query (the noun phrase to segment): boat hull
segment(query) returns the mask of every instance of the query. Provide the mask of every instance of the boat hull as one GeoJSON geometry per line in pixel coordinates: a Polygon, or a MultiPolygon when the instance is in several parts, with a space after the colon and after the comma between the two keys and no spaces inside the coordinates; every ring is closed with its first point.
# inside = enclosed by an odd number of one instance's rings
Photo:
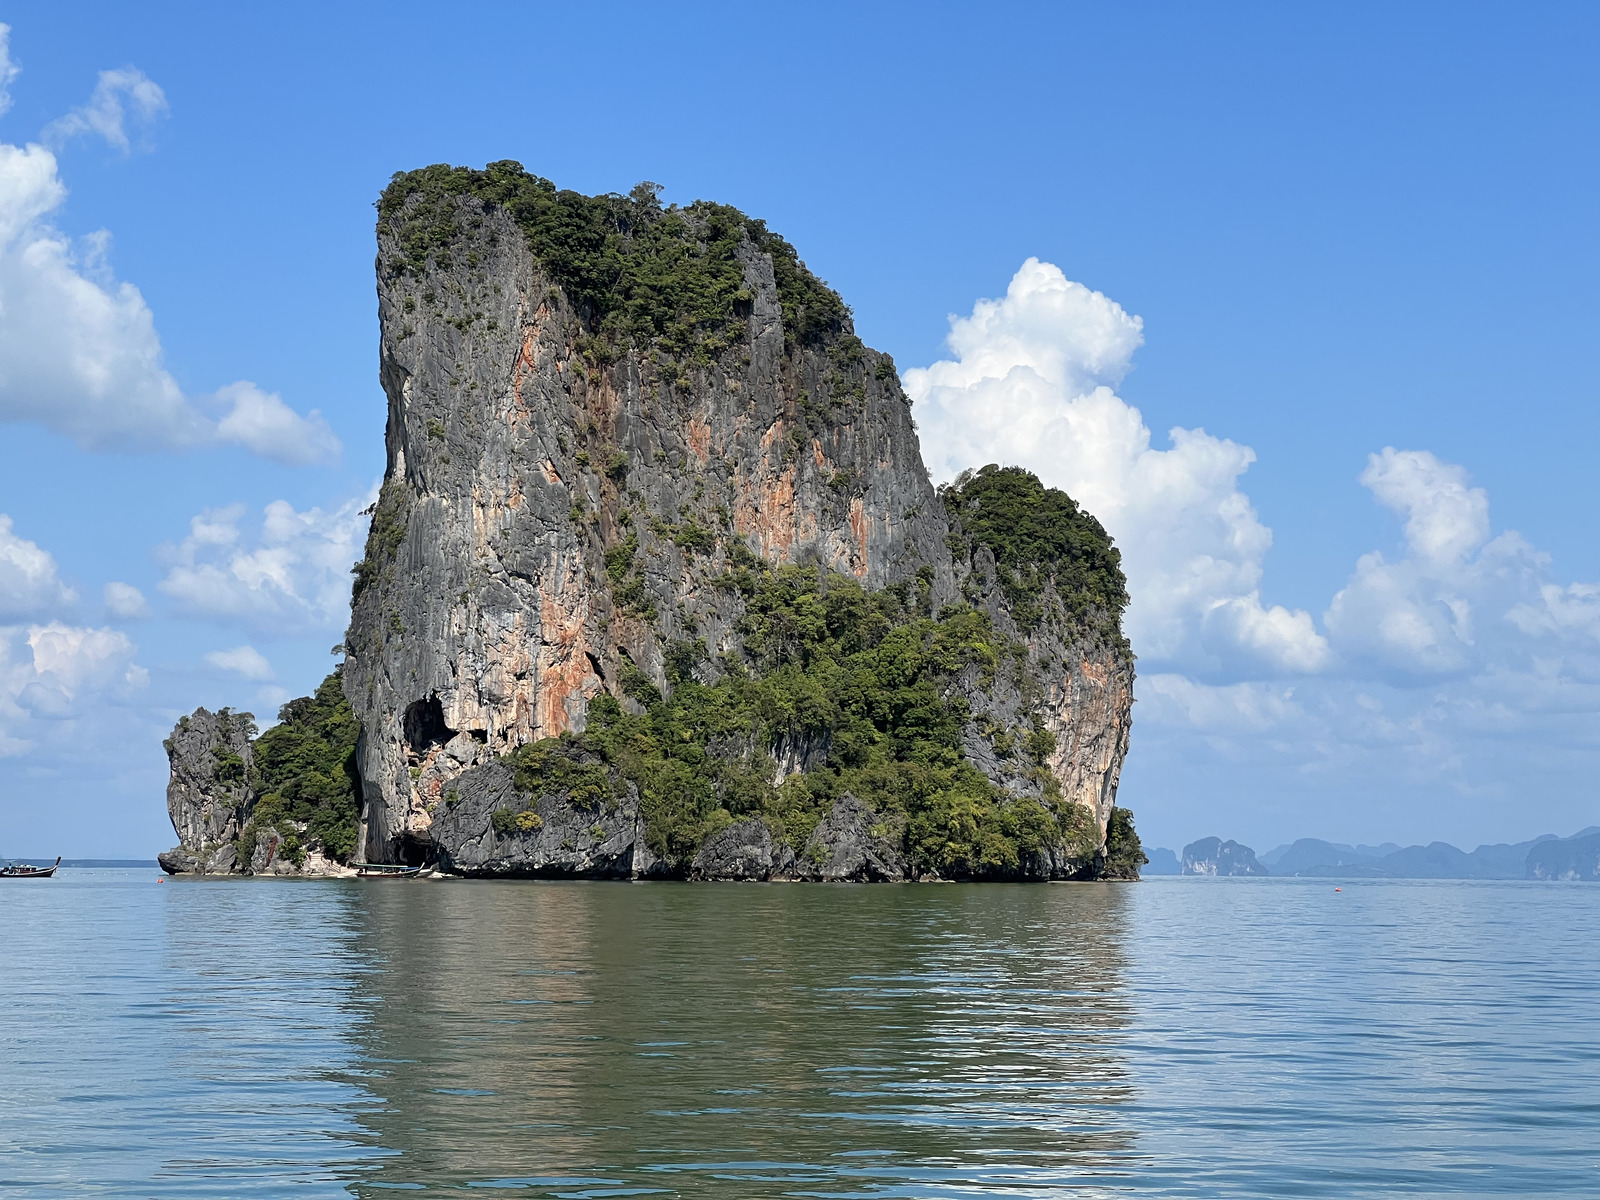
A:
{"type": "Polygon", "coordinates": [[[0,879],[30,879],[49,878],[53,876],[59,867],[61,860],[59,856],[55,863],[48,867],[38,868],[27,866],[0,868],[0,879]]]}
{"type": "Polygon", "coordinates": [[[357,864],[357,877],[362,878],[379,878],[402,879],[416,878],[422,871],[422,867],[405,867],[397,865],[377,864],[357,864]]]}

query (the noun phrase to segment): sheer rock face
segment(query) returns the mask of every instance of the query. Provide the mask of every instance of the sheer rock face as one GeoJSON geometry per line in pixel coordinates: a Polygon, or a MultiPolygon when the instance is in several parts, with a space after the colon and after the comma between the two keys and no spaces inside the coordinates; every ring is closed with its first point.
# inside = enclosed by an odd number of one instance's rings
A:
{"type": "MultiPolygon", "coordinates": [[[[381,380],[388,398],[387,471],[353,605],[343,686],[362,727],[363,822],[357,855],[376,861],[423,861],[438,853],[468,871],[522,872],[568,860],[544,832],[504,846],[488,823],[497,804],[478,796],[494,759],[524,744],[584,727],[590,699],[606,689],[632,708],[622,685],[635,671],[666,692],[665,646],[703,637],[709,654],[696,677],[716,679],[719,654],[738,652],[742,598],[732,589],[707,586],[747,551],[774,565],[815,561],[874,587],[910,582],[935,610],[959,597],[963,580],[986,564],[952,561],[945,513],[924,469],[909,406],[888,356],[863,348],[841,386],[839,343],[787,344],[771,259],[747,241],[740,248],[750,312],[747,339],[709,367],[675,371],[633,351],[608,362],[584,357],[586,329],[567,296],[535,262],[520,227],[502,210],[462,197],[451,269],[403,270],[404,251],[380,225],[378,264],[381,380]]],[[[1035,790],[976,730],[979,716],[1016,724],[1036,704],[1057,744],[1048,762],[1067,797],[1092,809],[1102,840],[1128,738],[1133,667],[1124,649],[1048,627],[1026,635],[1030,667],[1045,694],[966,687],[976,717],[966,751],[995,780],[1035,790]]],[[[640,857],[595,851],[573,873],[648,872],[642,836],[640,857]]],[[[778,747],[780,766],[801,770],[826,747],[778,747]]],[[[991,578],[985,602],[1004,629],[1015,630],[991,578]]],[[[1051,865],[1050,876],[1085,870],[1077,863],[1051,865]]]]}
{"type": "MultiPolygon", "coordinates": [[[[248,820],[249,780],[253,757],[253,715],[223,710],[215,714],[202,707],[180,721],[164,744],[169,759],[170,777],[167,792],[168,812],[181,844],[161,857],[164,868],[171,857],[174,870],[194,871],[203,868],[222,851],[228,851],[248,820]]],[[[232,862],[218,862],[221,871],[232,869],[232,862]]]]}

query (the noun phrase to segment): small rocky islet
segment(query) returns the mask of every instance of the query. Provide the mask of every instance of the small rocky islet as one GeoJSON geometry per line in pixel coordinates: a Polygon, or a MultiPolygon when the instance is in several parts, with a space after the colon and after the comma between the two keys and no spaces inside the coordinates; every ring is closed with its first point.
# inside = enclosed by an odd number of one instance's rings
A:
{"type": "Polygon", "coordinates": [[[380,378],[388,399],[387,468],[354,584],[343,664],[260,735],[250,713],[196,709],[169,737],[169,810],[181,844],[160,859],[170,873],[333,875],[360,861],[424,864],[464,876],[857,881],[1135,879],[1145,861],[1130,813],[1114,804],[1130,733],[1134,659],[1120,626],[1128,596],[1117,550],[1095,517],[1024,470],[990,465],[934,489],[893,362],[855,337],[849,308],[765,224],[723,204],[662,205],[652,184],[623,195],[583,196],[501,161],[480,170],[436,166],[396,176],[377,205],[380,378]]]}

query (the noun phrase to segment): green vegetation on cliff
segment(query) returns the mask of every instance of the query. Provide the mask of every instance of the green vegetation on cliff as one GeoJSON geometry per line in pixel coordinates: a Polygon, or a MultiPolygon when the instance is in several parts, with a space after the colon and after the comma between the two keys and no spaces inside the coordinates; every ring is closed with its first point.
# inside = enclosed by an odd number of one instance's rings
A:
{"type": "Polygon", "coordinates": [[[442,164],[396,174],[378,202],[380,229],[395,238],[410,271],[449,270],[460,234],[464,198],[505,210],[523,230],[533,255],[585,319],[595,342],[584,348],[594,358],[629,349],[656,350],[669,359],[704,365],[745,339],[752,300],[738,253],[744,242],[771,256],[788,342],[807,344],[844,330],[851,314],[839,295],[809,272],[789,243],[734,207],[699,200],[684,208],[660,205],[655,184],[640,184],[628,195],[589,196],[561,189],[512,161],[499,161],[479,170],[442,164]]]}
{"type": "Polygon", "coordinates": [[[1097,620],[1108,629],[1118,629],[1128,598],[1119,553],[1101,524],[1062,490],[1044,487],[1037,477],[1023,468],[989,465],[974,473],[966,473],[939,492],[951,522],[951,550],[966,559],[980,546],[989,550],[995,559],[997,580],[1020,628],[1035,628],[1043,617],[1047,583],[1051,585],[1067,616],[1079,623],[1097,620]]]}
{"type": "MultiPolygon", "coordinates": [[[[1065,800],[1046,762],[1056,743],[1037,715],[1021,728],[984,730],[1009,777],[1027,784],[1015,794],[994,783],[963,753],[962,738],[972,716],[965,697],[1004,682],[1027,694],[1040,686],[1028,676],[1028,650],[999,632],[987,613],[964,604],[929,612],[929,579],[871,592],[849,577],[814,567],[770,568],[733,539],[721,586],[740,592],[742,653],[710,666],[704,641],[672,643],[664,654],[670,694],[664,696],[644,673],[627,662],[615,688],[630,705],[607,693],[591,701],[585,733],[526,745],[509,757],[527,805],[540,795],[562,795],[583,809],[613,808],[627,780],[638,787],[649,846],[675,868],[684,869],[710,835],[734,821],[757,815],[797,853],[839,796],[848,791],[880,813],[886,832],[905,847],[914,869],[947,877],[1006,877],[1024,873],[1031,858],[1054,848],[1086,860],[1099,839],[1089,810],[1065,800]]],[[[1066,496],[1023,470],[986,467],[940,493],[953,522],[952,548],[965,560],[981,545],[994,554],[998,583],[1025,634],[1047,619],[1097,629],[1125,651],[1117,624],[1128,599],[1118,553],[1101,526],[1066,496]]],[[[1134,878],[1141,855],[1130,813],[1114,810],[1107,870],[1134,878]]],[[[606,572],[618,590],[630,580],[639,541],[632,533],[606,554],[606,572]]],[[[527,807],[497,812],[497,832],[525,828],[537,816],[527,807]]]]}
{"type": "Polygon", "coordinates": [[[951,877],[1003,877],[1018,873],[1025,857],[1064,843],[1086,853],[1097,841],[1088,810],[1062,801],[1056,782],[1042,763],[1043,744],[1026,729],[1012,739],[1019,765],[1038,782],[1039,797],[1007,795],[966,759],[959,744],[969,710],[950,685],[965,672],[981,686],[1017,656],[983,613],[961,605],[928,617],[902,586],[871,593],[851,578],[814,568],[753,566],[738,571],[726,581],[745,593],[744,662],[723,662],[728,673],[711,685],[693,678],[705,647],[679,643],[668,657],[676,679],[666,699],[637,671],[623,686],[645,711],[631,715],[609,694],[591,701],[586,733],[524,746],[512,756],[519,789],[530,796],[571,790],[579,772],[590,803],[609,803],[613,795],[605,770],[577,765],[566,748],[593,753],[639,787],[651,849],[681,869],[710,834],[737,819],[760,815],[797,852],[839,795],[851,791],[903,835],[915,868],[951,877]],[[773,750],[788,759],[791,770],[777,786],[773,750]]]}
{"type": "Polygon", "coordinates": [[[1103,874],[1105,878],[1130,880],[1139,878],[1139,869],[1149,862],[1135,828],[1132,811],[1124,808],[1114,807],[1109,818],[1107,830],[1106,860],[1103,874]]]}
{"type": "Polygon", "coordinates": [[[237,848],[241,862],[248,863],[260,831],[272,827],[285,839],[279,852],[298,865],[304,858],[303,838],[294,831],[304,826],[305,839],[320,844],[328,858],[347,862],[356,847],[361,789],[355,755],[359,727],[342,690],[339,668],[318,686],[314,695],[290,701],[279,709],[279,722],[254,741],[253,807],[237,848]]]}
{"type": "Polygon", "coordinates": [[[401,480],[389,479],[383,484],[377,501],[371,510],[372,518],[363,557],[350,569],[355,578],[352,585],[352,605],[361,599],[362,594],[392,566],[404,539],[411,494],[401,480]]]}

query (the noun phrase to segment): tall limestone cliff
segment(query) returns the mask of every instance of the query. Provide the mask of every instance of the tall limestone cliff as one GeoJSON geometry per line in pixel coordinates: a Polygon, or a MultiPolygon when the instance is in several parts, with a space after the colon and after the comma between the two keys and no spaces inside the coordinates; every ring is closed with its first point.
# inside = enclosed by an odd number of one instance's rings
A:
{"type": "Polygon", "coordinates": [[[477,171],[436,166],[396,177],[379,203],[377,271],[388,467],[355,583],[342,684],[360,726],[361,825],[356,852],[376,861],[429,861],[469,873],[831,878],[1136,876],[1140,858],[1130,820],[1112,820],[1118,775],[1128,746],[1133,664],[1118,623],[1126,598],[1116,552],[1095,520],[1024,472],[989,468],[935,493],[892,361],[855,338],[848,308],[763,224],[721,204],[662,208],[649,184],[622,198],[562,192],[512,162],[477,171]]]}

